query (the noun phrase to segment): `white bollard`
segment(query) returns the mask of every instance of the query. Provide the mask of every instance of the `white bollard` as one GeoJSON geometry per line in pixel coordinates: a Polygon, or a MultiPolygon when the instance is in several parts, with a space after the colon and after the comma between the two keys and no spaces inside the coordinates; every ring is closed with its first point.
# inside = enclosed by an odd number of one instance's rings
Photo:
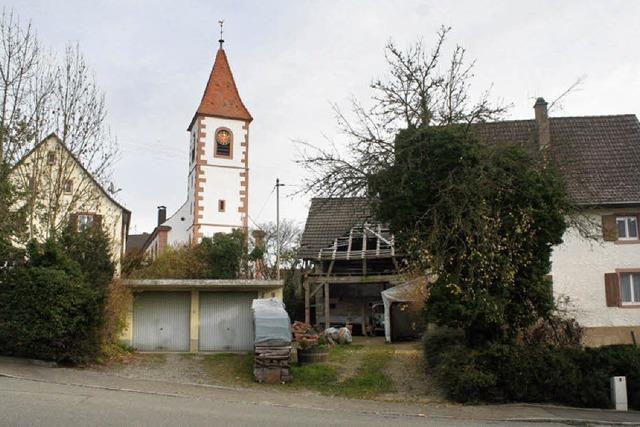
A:
{"type": "Polygon", "coordinates": [[[622,411],[628,411],[627,393],[626,380],[626,376],[618,376],[614,377],[611,377],[610,381],[611,387],[611,399],[614,405],[615,410],[622,411]]]}

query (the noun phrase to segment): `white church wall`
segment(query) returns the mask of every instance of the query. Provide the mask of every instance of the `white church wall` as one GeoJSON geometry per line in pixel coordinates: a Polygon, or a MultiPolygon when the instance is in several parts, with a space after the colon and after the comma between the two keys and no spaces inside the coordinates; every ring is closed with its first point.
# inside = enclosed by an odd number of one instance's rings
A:
{"type": "Polygon", "coordinates": [[[168,234],[167,244],[171,246],[175,246],[189,242],[189,230],[192,224],[191,217],[189,214],[189,202],[187,201],[169,218],[162,224],[171,227],[171,229],[168,234]]]}
{"type": "Polygon", "coordinates": [[[204,117],[203,121],[206,127],[204,131],[206,134],[205,141],[206,147],[204,159],[208,165],[230,166],[239,167],[244,167],[242,160],[244,157],[246,147],[241,147],[241,142],[245,140],[247,135],[247,131],[243,129],[245,122],[241,120],[226,119],[215,117],[204,117]],[[225,158],[215,157],[215,131],[220,128],[226,128],[231,130],[233,146],[231,159],[225,158]]]}

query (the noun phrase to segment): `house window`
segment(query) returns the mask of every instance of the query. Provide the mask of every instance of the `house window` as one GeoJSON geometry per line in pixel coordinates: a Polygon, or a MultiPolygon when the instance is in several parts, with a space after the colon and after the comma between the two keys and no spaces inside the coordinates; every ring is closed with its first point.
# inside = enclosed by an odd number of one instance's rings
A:
{"type": "Polygon", "coordinates": [[[226,205],[225,200],[219,200],[218,203],[218,211],[221,212],[225,212],[226,205]]]}
{"type": "Polygon", "coordinates": [[[71,179],[67,179],[69,180],[66,180],[64,185],[63,190],[65,194],[72,194],[73,190],[73,182],[71,179]]]}
{"type": "Polygon", "coordinates": [[[623,217],[617,217],[616,221],[618,233],[618,240],[638,240],[638,222],[636,216],[625,216],[623,217]]]}
{"type": "Polygon", "coordinates": [[[232,158],[232,144],[233,140],[231,131],[225,128],[221,128],[216,131],[215,136],[215,157],[223,157],[232,158]]]}
{"type": "Polygon", "coordinates": [[[55,163],[55,154],[53,151],[49,151],[47,154],[47,164],[50,165],[54,165],[55,163]]]}
{"type": "Polygon", "coordinates": [[[92,227],[94,222],[94,216],[90,214],[79,214],[78,217],[78,231],[83,231],[92,227]]]}
{"type": "Polygon", "coordinates": [[[623,305],[628,304],[640,304],[640,273],[620,273],[620,300],[623,305]]]}

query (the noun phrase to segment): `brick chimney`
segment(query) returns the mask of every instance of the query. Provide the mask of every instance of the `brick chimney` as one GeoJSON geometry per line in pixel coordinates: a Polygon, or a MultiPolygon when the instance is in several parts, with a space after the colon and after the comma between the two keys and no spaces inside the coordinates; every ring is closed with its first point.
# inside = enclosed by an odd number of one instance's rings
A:
{"type": "Polygon", "coordinates": [[[542,97],[538,97],[534,105],[535,117],[538,133],[538,139],[539,147],[541,151],[546,152],[550,145],[551,141],[550,128],[550,124],[547,107],[547,103],[542,97]]]}
{"type": "Polygon", "coordinates": [[[166,222],[166,207],[164,206],[158,206],[158,215],[157,217],[158,221],[157,226],[159,226],[166,222]]]}

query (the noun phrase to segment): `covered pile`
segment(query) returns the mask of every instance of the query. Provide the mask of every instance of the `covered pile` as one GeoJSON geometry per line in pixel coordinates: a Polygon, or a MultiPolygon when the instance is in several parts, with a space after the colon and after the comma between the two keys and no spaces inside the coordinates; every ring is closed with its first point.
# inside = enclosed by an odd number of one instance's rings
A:
{"type": "Polygon", "coordinates": [[[283,303],[278,300],[272,299],[259,299],[253,300],[252,306],[254,325],[254,342],[255,346],[254,373],[257,382],[275,383],[291,381],[290,367],[291,345],[291,335],[290,320],[283,303]]]}

